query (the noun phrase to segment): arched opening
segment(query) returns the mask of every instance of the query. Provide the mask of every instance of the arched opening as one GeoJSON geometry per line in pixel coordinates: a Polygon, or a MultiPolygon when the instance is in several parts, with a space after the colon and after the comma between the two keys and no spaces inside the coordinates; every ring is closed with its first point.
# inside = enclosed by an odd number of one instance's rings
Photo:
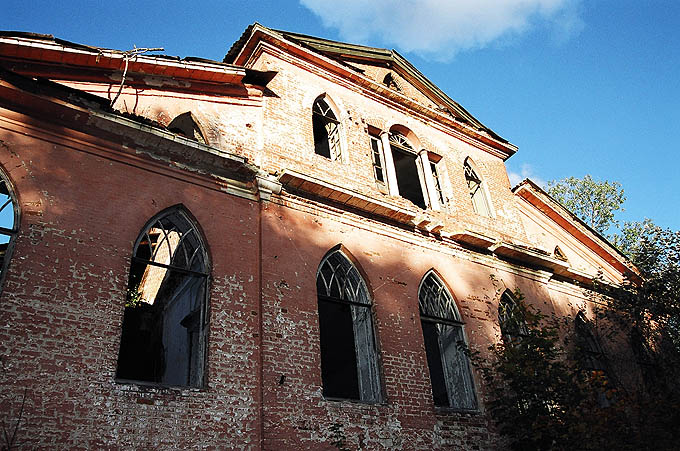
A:
{"type": "Polygon", "coordinates": [[[366,283],[356,268],[340,249],[330,252],[322,261],[317,272],[317,290],[320,338],[321,368],[324,396],[330,398],[352,399],[376,403],[380,398],[380,383],[377,352],[372,318],[371,301],[366,283]]]}
{"type": "Polygon", "coordinates": [[[4,276],[10,260],[16,235],[17,235],[19,223],[19,212],[15,194],[9,181],[4,172],[0,168],[0,282],[4,281],[4,276]]]}
{"type": "Polygon", "coordinates": [[[341,156],[341,148],[340,143],[341,139],[340,132],[340,123],[329,102],[325,96],[320,96],[314,101],[312,112],[312,119],[315,153],[333,160],[338,160],[341,156]]]}
{"type": "Polygon", "coordinates": [[[424,209],[427,208],[425,197],[426,190],[422,169],[416,148],[403,132],[399,130],[394,129],[389,132],[389,140],[396,177],[397,185],[400,196],[409,200],[419,207],[424,209]]]}
{"type": "Polygon", "coordinates": [[[503,339],[507,342],[519,340],[528,334],[528,329],[524,313],[514,295],[507,289],[502,295],[499,302],[498,313],[499,323],[503,339]]]}
{"type": "Polygon", "coordinates": [[[169,131],[197,141],[203,144],[207,144],[205,138],[191,112],[186,112],[175,117],[167,127],[169,131]]]}
{"type": "Polygon", "coordinates": [[[420,316],[434,402],[436,406],[470,410],[477,408],[477,404],[472,376],[469,361],[465,351],[465,341],[462,322],[453,298],[444,284],[434,271],[430,271],[425,275],[418,292],[420,316]]]}
{"type": "Polygon", "coordinates": [[[207,282],[209,271],[209,263],[203,239],[196,225],[184,208],[177,206],[164,211],[152,219],[141,232],[135,243],[129,276],[117,371],[117,379],[178,386],[202,387],[206,344],[207,322],[207,282]]]}

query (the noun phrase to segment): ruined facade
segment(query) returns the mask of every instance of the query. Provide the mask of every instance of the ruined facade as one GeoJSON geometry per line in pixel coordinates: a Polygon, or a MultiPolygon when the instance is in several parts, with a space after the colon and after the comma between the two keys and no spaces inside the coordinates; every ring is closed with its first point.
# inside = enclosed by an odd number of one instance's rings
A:
{"type": "Polygon", "coordinates": [[[28,33],[0,33],[0,249],[2,256],[0,311],[0,419],[22,448],[405,449],[496,449],[500,443],[485,411],[485,388],[457,344],[463,342],[480,351],[501,338],[499,313],[516,287],[538,309],[573,316],[591,310],[584,291],[598,273],[616,283],[632,271],[617,251],[529,180],[511,188],[504,163],[518,149],[477,120],[394,51],[346,44],[271,29],[255,24],[231,47],[222,63],[194,58],[183,59],[95,48],[28,33]]]}

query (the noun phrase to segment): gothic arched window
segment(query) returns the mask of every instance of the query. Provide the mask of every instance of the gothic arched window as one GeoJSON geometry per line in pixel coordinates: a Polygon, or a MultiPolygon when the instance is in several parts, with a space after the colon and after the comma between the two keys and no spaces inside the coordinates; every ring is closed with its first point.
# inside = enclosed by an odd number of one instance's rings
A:
{"type": "Polygon", "coordinates": [[[502,295],[498,306],[499,323],[503,339],[507,342],[520,339],[528,334],[528,329],[524,315],[518,302],[508,289],[502,295]]]}
{"type": "Polygon", "coordinates": [[[434,402],[435,406],[448,407],[459,409],[477,409],[477,404],[472,376],[468,359],[464,350],[465,342],[462,323],[453,298],[437,275],[431,270],[424,278],[419,290],[419,305],[421,322],[434,402]]]}
{"type": "Polygon", "coordinates": [[[339,159],[341,155],[340,140],[340,123],[326,99],[323,96],[316,99],[313,105],[312,114],[312,119],[315,153],[335,161],[339,159]]]}
{"type": "Polygon", "coordinates": [[[484,183],[472,166],[468,158],[464,163],[464,173],[469,193],[473,206],[475,212],[481,215],[489,217],[492,215],[484,183]]]}
{"type": "Polygon", "coordinates": [[[4,274],[8,265],[10,260],[14,242],[18,229],[19,223],[17,201],[11,186],[7,178],[2,170],[0,170],[0,283],[4,278],[4,274]]]}
{"type": "Polygon", "coordinates": [[[317,285],[321,362],[323,393],[325,397],[351,399],[373,402],[380,400],[380,380],[378,366],[378,359],[374,333],[370,298],[366,284],[358,271],[346,256],[339,249],[328,254],[320,264],[317,275],[317,285]]]}
{"type": "Polygon", "coordinates": [[[576,343],[579,349],[581,363],[584,370],[592,372],[599,371],[606,371],[604,354],[593,332],[592,326],[582,311],[579,311],[575,318],[574,324],[576,336],[576,343]]]}
{"type": "Polygon", "coordinates": [[[206,349],[207,315],[207,282],[209,271],[209,264],[204,241],[196,225],[183,207],[173,207],[154,217],[144,228],[135,242],[130,272],[116,375],[118,379],[167,385],[199,387],[203,385],[203,373],[206,349]]]}

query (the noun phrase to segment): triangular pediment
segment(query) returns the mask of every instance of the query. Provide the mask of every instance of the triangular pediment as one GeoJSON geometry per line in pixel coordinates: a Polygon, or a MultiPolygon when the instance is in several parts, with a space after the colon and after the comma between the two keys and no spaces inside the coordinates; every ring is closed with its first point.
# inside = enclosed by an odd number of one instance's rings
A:
{"type": "Polygon", "coordinates": [[[549,254],[554,258],[565,263],[571,272],[582,275],[586,278],[594,278],[600,275],[611,283],[622,283],[626,277],[639,280],[639,273],[626,257],[603,237],[565,208],[532,181],[526,179],[512,190],[518,197],[518,206],[529,242],[549,254]]]}
{"type": "Polygon", "coordinates": [[[509,156],[518,149],[484,125],[459,104],[449,97],[402,56],[394,50],[344,43],[301,34],[271,29],[256,23],[247,28],[243,35],[230,49],[224,59],[225,63],[247,66],[251,56],[256,50],[259,41],[267,41],[288,52],[307,53],[306,57],[316,63],[331,62],[344,71],[360,78],[361,84],[365,86],[368,79],[372,84],[372,89],[394,99],[405,99],[420,108],[425,108],[447,118],[461,128],[470,131],[485,142],[501,150],[509,156]],[[325,60],[320,60],[317,56],[322,56],[325,60]]]}

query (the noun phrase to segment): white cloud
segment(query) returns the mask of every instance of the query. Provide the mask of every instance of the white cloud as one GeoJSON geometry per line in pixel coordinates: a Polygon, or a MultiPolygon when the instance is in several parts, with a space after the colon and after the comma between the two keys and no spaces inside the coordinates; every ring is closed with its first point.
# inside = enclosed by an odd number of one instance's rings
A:
{"type": "Polygon", "coordinates": [[[511,186],[515,186],[522,181],[527,178],[531,179],[535,183],[544,189],[547,185],[547,182],[542,178],[534,173],[533,167],[528,164],[522,164],[519,172],[514,171],[508,167],[508,176],[510,180],[511,186]]]}
{"type": "Polygon", "coordinates": [[[415,52],[425,56],[433,56],[438,59],[447,59],[463,50],[481,48],[502,37],[520,34],[542,22],[550,26],[559,40],[579,31],[582,23],[578,15],[578,0],[374,0],[345,0],[341,2],[333,2],[326,0],[300,0],[301,3],[320,17],[325,26],[338,29],[343,39],[352,42],[394,46],[403,52],[415,52]]]}

